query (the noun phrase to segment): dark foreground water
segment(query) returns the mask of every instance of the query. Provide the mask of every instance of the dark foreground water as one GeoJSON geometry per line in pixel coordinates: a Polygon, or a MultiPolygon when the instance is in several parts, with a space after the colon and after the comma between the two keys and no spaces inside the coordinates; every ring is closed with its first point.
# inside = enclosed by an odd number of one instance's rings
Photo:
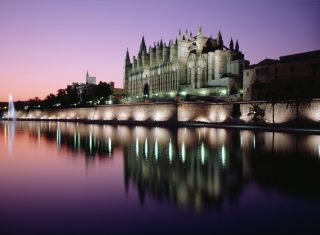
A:
{"type": "Polygon", "coordinates": [[[230,233],[320,233],[320,135],[261,132],[207,128],[181,128],[177,129],[92,125],[50,122],[20,122],[14,123],[0,122],[0,232],[17,234],[44,233],[81,233],[86,234],[109,233],[230,233]]]}

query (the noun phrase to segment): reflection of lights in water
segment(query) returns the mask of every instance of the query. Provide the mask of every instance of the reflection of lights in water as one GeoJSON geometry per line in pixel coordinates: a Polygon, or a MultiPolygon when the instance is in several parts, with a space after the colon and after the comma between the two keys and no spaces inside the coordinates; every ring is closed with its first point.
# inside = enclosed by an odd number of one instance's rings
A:
{"type": "Polygon", "coordinates": [[[74,131],[74,149],[76,149],[77,143],[77,134],[75,129],[74,131]]]}
{"type": "Polygon", "coordinates": [[[253,147],[255,150],[256,146],[256,137],[254,133],[253,140],[253,147]]]}
{"type": "Polygon", "coordinates": [[[320,144],[318,147],[318,153],[320,159],[320,144]]]}
{"type": "Polygon", "coordinates": [[[148,155],[148,143],[147,138],[145,138],[144,149],[145,156],[147,159],[148,155]]]}
{"type": "Polygon", "coordinates": [[[172,144],[171,139],[170,137],[169,146],[169,151],[168,149],[169,153],[169,158],[171,164],[172,158],[172,144]]]}
{"type": "Polygon", "coordinates": [[[38,126],[37,131],[37,135],[38,143],[40,143],[40,139],[41,133],[40,126],[38,126]]]}
{"type": "Polygon", "coordinates": [[[204,164],[205,158],[204,145],[202,141],[201,146],[201,160],[202,164],[204,164]]]}
{"type": "Polygon", "coordinates": [[[185,145],[183,141],[182,143],[181,150],[182,162],[185,162],[185,145]]]}
{"type": "Polygon", "coordinates": [[[222,145],[221,152],[221,157],[222,165],[225,166],[226,160],[226,152],[225,147],[226,146],[222,145]]]}
{"type": "Polygon", "coordinates": [[[13,147],[14,138],[15,134],[15,121],[10,121],[9,120],[8,125],[7,129],[5,125],[5,142],[9,143],[8,144],[8,151],[10,155],[11,155],[13,147]]]}
{"type": "Polygon", "coordinates": [[[56,133],[56,138],[57,148],[59,149],[61,145],[61,134],[59,122],[58,123],[56,133]]]}
{"type": "Polygon", "coordinates": [[[108,139],[108,152],[111,153],[112,148],[112,144],[110,136],[108,139]]]}
{"type": "Polygon", "coordinates": [[[158,160],[158,143],[156,138],[155,145],[155,159],[158,160]]]}
{"type": "Polygon", "coordinates": [[[240,136],[240,146],[242,149],[243,142],[243,138],[241,134],[240,136]]]}
{"type": "Polygon", "coordinates": [[[4,139],[6,145],[7,139],[7,128],[5,124],[4,129],[4,139]]]}
{"type": "Polygon", "coordinates": [[[89,139],[89,149],[91,155],[92,152],[92,128],[90,128],[89,139]]]}
{"type": "Polygon", "coordinates": [[[136,137],[136,141],[135,148],[136,155],[138,158],[139,154],[139,144],[138,137],[136,137]]]}
{"type": "Polygon", "coordinates": [[[79,129],[78,131],[78,150],[80,150],[81,146],[81,137],[79,129]]]}

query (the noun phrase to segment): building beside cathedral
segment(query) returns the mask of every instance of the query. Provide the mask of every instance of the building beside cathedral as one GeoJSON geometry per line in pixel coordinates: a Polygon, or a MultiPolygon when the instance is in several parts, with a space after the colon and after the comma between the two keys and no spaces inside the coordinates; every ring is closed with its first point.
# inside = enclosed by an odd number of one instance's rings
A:
{"type": "Polygon", "coordinates": [[[278,59],[265,59],[256,64],[250,65],[243,73],[243,101],[260,100],[266,100],[266,93],[269,86],[272,82],[279,79],[292,81],[295,80],[305,80],[307,83],[309,78],[320,78],[320,50],[312,51],[289,55],[282,56],[278,59]]]}
{"type": "Polygon", "coordinates": [[[174,97],[178,94],[182,96],[188,95],[220,97],[224,97],[238,93],[242,88],[242,72],[244,68],[248,66],[249,62],[244,60],[244,55],[240,52],[238,40],[234,45],[232,38],[228,46],[225,46],[220,30],[216,38],[206,37],[200,28],[195,36],[186,31],[183,36],[180,31],[175,40],[170,40],[168,44],[164,43],[162,40],[147,50],[144,36],[142,39],[138,55],[130,59],[128,49],[126,54],[124,70],[124,82],[125,94],[127,98],[158,97],[174,97]]]}

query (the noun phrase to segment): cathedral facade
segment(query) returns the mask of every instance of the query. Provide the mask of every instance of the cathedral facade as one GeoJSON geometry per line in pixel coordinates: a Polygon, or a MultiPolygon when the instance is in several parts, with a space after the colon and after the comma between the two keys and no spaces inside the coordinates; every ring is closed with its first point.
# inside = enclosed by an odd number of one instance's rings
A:
{"type": "Polygon", "coordinates": [[[180,31],[175,41],[171,39],[168,44],[162,42],[162,40],[153,46],[147,49],[144,37],[142,39],[138,55],[130,59],[128,49],[126,53],[124,72],[124,82],[125,94],[127,98],[158,97],[174,97],[178,94],[184,96],[188,94],[192,95],[211,96],[229,96],[242,88],[242,72],[248,62],[244,60],[244,55],[240,52],[238,41],[234,44],[232,38],[228,47],[224,44],[220,30],[216,38],[208,37],[204,37],[201,27],[195,36],[186,32],[182,35],[180,31]]]}

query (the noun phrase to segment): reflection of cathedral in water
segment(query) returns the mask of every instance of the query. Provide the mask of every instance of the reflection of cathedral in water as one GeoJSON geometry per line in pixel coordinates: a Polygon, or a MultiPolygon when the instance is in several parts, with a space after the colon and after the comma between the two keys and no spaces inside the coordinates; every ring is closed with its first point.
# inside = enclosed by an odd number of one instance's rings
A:
{"type": "Polygon", "coordinates": [[[225,200],[229,203],[237,202],[240,195],[248,183],[252,182],[267,190],[276,190],[280,192],[305,198],[310,198],[320,201],[320,192],[317,187],[320,176],[320,136],[269,132],[256,132],[244,130],[232,130],[209,128],[181,128],[171,131],[165,128],[156,128],[96,125],[87,125],[74,123],[52,122],[28,122],[24,123],[18,123],[15,129],[19,130],[23,125],[37,142],[43,141],[43,137],[56,145],[58,151],[64,148],[76,156],[85,156],[87,164],[96,159],[112,159],[115,151],[123,152],[124,178],[127,192],[131,192],[131,187],[138,190],[139,196],[142,204],[146,198],[172,202],[179,208],[192,208],[199,209],[208,207],[221,208],[225,200]]]}
{"type": "MultiPolygon", "coordinates": [[[[220,207],[224,199],[233,200],[237,200],[243,188],[246,181],[246,173],[243,168],[244,163],[239,152],[239,144],[232,141],[229,143],[220,143],[212,147],[200,133],[204,130],[194,129],[188,130],[183,128],[178,130],[177,133],[170,133],[169,141],[159,141],[156,135],[150,135],[144,139],[136,137],[125,149],[124,155],[126,188],[131,181],[138,187],[139,196],[142,204],[147,193],[159,200],[170,199],[180,208],[186,208],[190,207],[198,209],[209,206],[220,207]],[[190,140],[191,136],[198,136],[194,140],[190,140]],[[229,144],[236,148],[229,148],[229,144]]],[[[222,130],[212,129],[217,135],[222,130]]],[[[235,140],[239,142],[240,138],[235,140]]]]}

